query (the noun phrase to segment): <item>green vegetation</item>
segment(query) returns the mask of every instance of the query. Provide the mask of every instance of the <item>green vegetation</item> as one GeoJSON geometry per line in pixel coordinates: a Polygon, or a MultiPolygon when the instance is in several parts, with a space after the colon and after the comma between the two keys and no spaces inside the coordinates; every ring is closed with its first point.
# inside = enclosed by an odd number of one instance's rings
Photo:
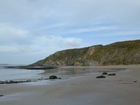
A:
{"type": "Polygon", "coordinates": [[[133,41],[118,42],[104,46],[102,45],[100,45],[88,47],[77,49],[70,49],[57,52],[51,55],[43,60],[37,62],[32,65],[50,66],[48,65],[63,66],[74,66],[81,65],[79,66],[97,65],[121,65],[136,64],[140,64],[140,40],[135,40],[133,41]]]}

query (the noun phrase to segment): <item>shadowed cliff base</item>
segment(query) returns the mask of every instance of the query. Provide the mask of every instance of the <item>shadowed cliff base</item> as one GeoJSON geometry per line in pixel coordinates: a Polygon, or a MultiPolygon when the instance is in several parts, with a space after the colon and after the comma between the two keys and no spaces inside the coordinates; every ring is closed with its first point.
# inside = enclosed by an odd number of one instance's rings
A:
{"type": "Polygon", "coordinates": [[[54,69],[58,67],[54,66],[30,66],[26,65],[28,66],[4,66],[4,68],[18,69],[24,69],[37,70],[41,70],[50,69],[54,69]]]}

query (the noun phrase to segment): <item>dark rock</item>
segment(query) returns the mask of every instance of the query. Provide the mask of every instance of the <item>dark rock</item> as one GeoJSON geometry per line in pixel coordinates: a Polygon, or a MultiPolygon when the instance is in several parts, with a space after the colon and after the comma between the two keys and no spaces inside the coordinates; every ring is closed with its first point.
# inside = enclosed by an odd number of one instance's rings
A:
{"type": "Polygon", "coordinates": [[[107,72],[103,72],[102,75],[107,75],[108,73],[107,72]]]}
{"type": "Polygon", "coordinates": [[[18,83],[18,81],[16,81],[10,80],[9,83],[10,84],[14,83],[18,83]]]}
{"type": "Polygon", "coordinates": [[[114,73],[110,74],[107,75],[109,76],[116,76],[116,74],[114,73]]]}
{"type": "Polygon", "coordinates": [[[138,81],[133,81],[136,82],[138,81]]]}
{"type": "Polygon", "coordinates": [[[0,95],[0,97],[4,96],[5,95],[0,95]]]}
{"type": "Polygon", "coordinates": [[[98,76],[95,78],[107,78],[105,76],[101,75],[102,76],[98,76]]]}
{"type": "Polygon", "coordinates": [[[53,75],[48,78],[50,79],[58,79],[57,76],[53,75]]]}
{"type": "Polygon", "coordinates": [[[0,81],[0,84],[4,84],[4,81],[0,81]]]}
{"type": "Polygon", "coordinates": [[[30,79],[25,82],[32,82],[30,79]]]}
{"type": "Polygon", "coordinates": [[[37,80],[40,80],[38,81],[44,80],[42,78],[37,80]]]}

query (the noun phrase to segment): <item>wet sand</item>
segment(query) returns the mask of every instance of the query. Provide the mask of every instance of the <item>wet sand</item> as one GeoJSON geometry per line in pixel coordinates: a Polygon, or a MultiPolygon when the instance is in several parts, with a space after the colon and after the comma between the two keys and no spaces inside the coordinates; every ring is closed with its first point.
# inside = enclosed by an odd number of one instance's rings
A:
{"type": "Polygon", "coordinates": [[[135,65],[132,65],[128,66],[108,66],[86,67],[62,67],[58,69],[64,68],[63,69],[73,68],[77,69],[89,68],[93,68],[94,72],[79,76],[72,77],[68,79],[54,80],[43,81],[33,84],[29,83],[17,84],[0,84],[0,95],[5,95],[1,97],[0,98],[0,105],[98,105],[139,105],[140,103],[140,65],[136,66],[135,65]],[[95,77],[101,75],[103,71],[107,71],[109,73],[116,73],[116,76],[106,76],[106,78],[98,79],[95,77]]]}

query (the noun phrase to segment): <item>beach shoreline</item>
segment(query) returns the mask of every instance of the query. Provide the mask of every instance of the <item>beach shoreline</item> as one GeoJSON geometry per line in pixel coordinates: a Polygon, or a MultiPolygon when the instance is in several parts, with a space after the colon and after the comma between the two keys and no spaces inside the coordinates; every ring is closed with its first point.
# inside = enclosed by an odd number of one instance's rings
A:
{"type": "Polygon", "coordinates": [[[117,66],[88,66],[90,67],[84,66],[77,67],[65,66],[57,68],[60,69],[58,70],[72,68],[79,69],[83,69],[83,67],[86,71],[86,68],[95,69],[95,73],[90,73],[86,75],[78,76],[67,79],[55,80],[49,80],[45,81],[44,80],[42,84],[32,84],[28,83],[14,84],[0,84],[0,95],[4,95],[5,96],[0,97],[0,105],[53,105],[86,105],[84,104],[91,105],[97,104],[102,105],[120,105],[124,104],[131,105],[139,105],[140,101],[139,99],[140,97],[140,76],[139,78],[140,72],[140,65],[121,65],[117,66]],[[109,73],[114,73],[117,75],[115,76],[106,76],[106,78],[97,79],[96,76],[102,75],[103,70],[109,73]],[[46,81],[50,81],[49,83],[46,81]]]}
{"type": "Polygon", "coordinates": [[[140,68],[140,65],[109,65],[105,66],[61,66],[57,68],[140,68]]]}

